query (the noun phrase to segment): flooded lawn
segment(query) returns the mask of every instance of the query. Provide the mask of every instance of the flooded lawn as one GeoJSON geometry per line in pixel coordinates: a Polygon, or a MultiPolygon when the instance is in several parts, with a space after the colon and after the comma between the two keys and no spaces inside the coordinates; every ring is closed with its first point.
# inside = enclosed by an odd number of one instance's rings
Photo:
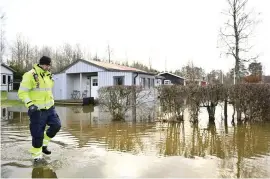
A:
{"type": "Polygon", "coordinates": [[[222,120],[217,119],[215,125],[208,126],[207,119],[200,119],[199,125],[193,125],[187,120],[183,123],[172,124],[149,121],[140,121],[135,123],[130,121],[124,122],[112,122],[95,108],[95,109],[77,107],[56,107],[62,122],[62,129],[49,145],[53,155],[46,157],[47,164],[39,167],[33,167],[30,155],[27,150],[31,147],[31,138],[28,126],[29,122],[27,115],[24,108],[10,108],[2,108],[1,131],[1,175],[3,178],[60,177],[58,178],[97,177],[151,177],[155,178],[172,177],[182,178],[189,177],[203,178],[210,177],[239,177],[243,178],[254,177],[270,177],[270,124],[255,124],[239,127],[234,127],[230,125],[225,129],[222,120]]]}

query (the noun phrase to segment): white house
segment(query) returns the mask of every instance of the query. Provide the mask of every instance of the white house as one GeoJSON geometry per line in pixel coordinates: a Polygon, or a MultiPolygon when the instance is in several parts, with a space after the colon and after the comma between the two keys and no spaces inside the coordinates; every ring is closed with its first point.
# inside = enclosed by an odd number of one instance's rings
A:
{"type": "Polygon", "coordinates": [[[98,98],[98,92],[97,92],[100,87],[118,85],[141,85],[145,89],[152,89],[155,84],[155,75],[141,70],[129,67],[104,62],[94,61],[88,61],[80,59],[65,68],[60,72],[54,74],[55,85],[53,91],[54,96],[55,100],[77,99],[81,99],[84,97],[91,97],[98,98]]]}
{"type": "Polygon", "coordinates": [[[12,81],[13,81],[13,73],[16,72],[15,70],[8,66],[3,63],[1,63],[1,91],[7,91],[9,88],[9,90],[13,90],[13,84],[10,84],[9,83],[12,81]],[[9,85],[8,87],[8,83],[9,85]]]}

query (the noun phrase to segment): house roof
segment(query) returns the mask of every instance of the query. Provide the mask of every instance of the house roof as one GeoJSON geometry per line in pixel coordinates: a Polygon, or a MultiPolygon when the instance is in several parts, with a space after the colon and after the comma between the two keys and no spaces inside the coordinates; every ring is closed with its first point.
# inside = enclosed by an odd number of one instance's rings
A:
{"type": "Polygon", "coordinates": [[[8,69],[13,72],[15,72],[17,71],[7,65],[3,63],[1,63],[1,67],[2,66],[8,69]]]}
{"type": "Polygon", "coordinates": [[[164,76],[156,75],[155,78],[158,79],[165,79],[165,77],[164,76]]]}
{"type": "Polygon", "coordinates": [[[168,74],[174,76],[178,78],[185,79],[185,78],[171,73],[169,72],[164,72],[157,74],[160,76],[163,74],[168,74]]]}
{"type": "Polygon", "coordinates": [[[87,64],[95,66],[99,68],[101,68],[107,71],[119,71],[132,72],[136,72],[141,73],[155,75],[152,73],[148,72],[134,68],[121,65],[114,64],[110,63],[97,61],[92,60],[86,61],[88,60],[78,59],[69,65],[65,67],[62,71],[61,71],[57,73],[61,73],[65,71],[71,67],[75,64],[81,61],[87,64]]]}

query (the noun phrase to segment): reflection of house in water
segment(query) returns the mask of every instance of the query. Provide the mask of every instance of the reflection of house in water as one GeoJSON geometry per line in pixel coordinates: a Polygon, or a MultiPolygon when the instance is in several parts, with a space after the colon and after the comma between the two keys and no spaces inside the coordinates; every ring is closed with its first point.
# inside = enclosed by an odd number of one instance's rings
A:
{"type": "Polygon", "coordinates": [[[106,115],[106,113],[102,114],[100,113],[99,108],[100,107],[84,106],[70,106],[66,107],[62,106],[58,106],[57,105],[56,110],[62,122],[63,127],[67,127],[73,123],[77,123],[90,124],[91,122],[96,123],[102,123],[104,118],[109,120],[106,115]]]}
{"type": "MultiPolygon", "coordinates": [[[[142,125],[138,125],[125,123],[111,122],[111,118],[108,112],[105,112],[100,109],[99,106],[94,107],[86,106],[56,106],[56,110],[58,114],[61,121],[62,125],[61,131],[56,136],[53,140],[53,143],[56,143],[60,145],[65,145],[71,147],[84,147],[91,144],[102,143],[109,146],[107,148],[119,148],[123,141],[124,140],[126,150],[131,150],[130,148],[133,144],[131,145],[133,138],[129,135],[135,135],[144,131],[152,127],[145,123],[142,125]]],[[[29,123],[29,118],[27,114],[27,108],[23,107],[6,107],[1,109],[2,122],[15,124],[15,125],[28,127],[29,123]]],[[[132,121],[131,117],[129,114],[126,121],[132,121]]]]}
{"type": "MultiPolygon", "coordinates": [[[[72,107],[59,107],[59,105],[56,109],[60,118],[61,118],[63,129],[75,137],[80,148],[87,145],[90,143],[96,143],[97,141],[104,140],[103,143],[107,143],[109,139],[110,140],[117,140],[119,143],[121,136],[124,137],[122,134],[118,136],[117,134],[121,133],[126,134],[128,131],[133,134],[140,131],[145,129],[145,127],[125,124],[125,126],[121,125],[121,123],[115,123],[111,122],[111,118],[108,112],[103,111],[97,106],[93,108],[89,107],[76,106],[72,107]]],[[[131,121],[131,118],[128,118],[127,121],[131,121]]]]}
{"type": "Polygon", "coordinates": [[[7,120],[11,119],[11,120],[15,118],[20,118],[21,121],[22,117],[27,115],[27,109],[24,107],[1,107],[1,119],[3,120],[7,120]]]}

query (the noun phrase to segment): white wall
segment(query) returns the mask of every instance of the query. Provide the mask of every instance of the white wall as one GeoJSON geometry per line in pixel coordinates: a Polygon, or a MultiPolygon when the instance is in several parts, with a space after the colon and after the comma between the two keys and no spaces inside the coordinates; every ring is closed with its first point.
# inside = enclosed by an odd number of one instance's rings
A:
{"type": "Polygon", "coordinates": [[[5,67],[1,65],[1,74],[13,74],[13,72],[5,67]]]}
{"type": "Polygon", "coordinates": [[[68,86],[66,75],[65,73],[60,73],[62,74],[57,74],[53,75],[54,83],[53,92],[54,98],[55,100],[66,99],[67,89],[67,84],[68,86]]]}
{"type": "Polygon", "coordinates": [[[77,74],[66,74],[67,81],[66,79],[67,85],[66,98],[64,99],[71,99],[71,94],[73,90],[74,90],[79,90],[75,88],[75,89],[74,88],[74,81],[77,79],[75,78],[80,76],[77,74]]]}
{"type": "MultiPolygon", "coordinates": [[[[1,87],[1,91],[7,91],[8,89],[8,76],[10,76],[10,80],[13,81],[13,72],[10,70],[1,65],[1,77],[0,81],[1,87]],[[5,85],[4,83],[3,85],[3,76],[5,77],[6,81],[5,85]]],[[[12,83],[9,87],[10,90],[13,90],[13,86],[12,83]]]]}
{"type": "Polygon", "coordinates": [[[7,94],[7,99],[11,100],[22,100],[20,99],[19,99],[18,94],[18,92],[16,91],[9,91],[7,94]]]}
{"type": "Polygon", "coordinates": [[[101,68],[99,68],[86,63],[81,61],[78,62],[66,70],[65,73],[85,73],[94,72],[105,71],[101,68]]]}

